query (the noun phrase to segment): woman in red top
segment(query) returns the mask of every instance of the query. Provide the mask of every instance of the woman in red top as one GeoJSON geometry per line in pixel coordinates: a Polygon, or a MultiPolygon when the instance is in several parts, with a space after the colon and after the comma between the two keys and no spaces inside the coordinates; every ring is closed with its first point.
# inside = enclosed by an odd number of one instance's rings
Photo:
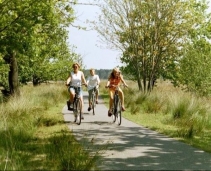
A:
{"type": "MultiPolygon", "coordinates": [[[[109,77],[108,80],[106,87],[107,89],[109,86],[109,94],[110,98],[109,103],[109,107],[108,116],[110,117],[112,115],[111,110],[112,108],[114,93],[117,85],[118,87],[121,82],[122,82],[125,87],[129,87],[128,86],[125,82],[123,78],[123,76],[120,72],[119,68],[114,68],[109,77]]],[[[119,94],[122,104],[122,111],[125,111],[124,102],[124,96],[123,92],[120,88],[119,86],[119,94]]]]}

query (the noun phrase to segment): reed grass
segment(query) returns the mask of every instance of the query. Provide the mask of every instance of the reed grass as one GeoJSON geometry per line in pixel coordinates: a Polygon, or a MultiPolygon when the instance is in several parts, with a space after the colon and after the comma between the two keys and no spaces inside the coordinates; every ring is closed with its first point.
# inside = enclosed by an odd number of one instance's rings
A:
{"type": "MultiPolygon", "coordinates": [[[[167,81],[159,80],[156,86],[150,94],[145,94],[139,91],[137,86],[135,86],[134,82],[126,81],[129,85],[129,89],[123,89],[125,96],[125,101],[126,111],[122,113],[124,117],[136,123],[182,141],[201,149],[208,152],[211,152],[211,111],[211,107],[210,102],[211,98],[199,97],[193,94],[183,91],[179,88],[175,88],[171,83],[167,81]]],[[[108,95],[103,95],[105,101],[108,101],[108,95]]],[[[105,91],[102,89],[101,93],[105,91]]]]}
{"type": "MultiPolygon", "coordinates": [[[[0,136],[1,134],[0,143],[0,170],[96,170],[97,166],[95,164],[99,155],[99,151],[90,153],[83,145],[78,143],[74,138],[63,119],[61,111],[68,96],[66,86],[59,84],[44,84],[38,87],[28,86],[21,87],[21,97],[12,97],[6,102],[0,104],[0,136]]],[[[87,148],[92,148],[91,145],[87,148]]]]}
{"type": "MultiPolygon", "coordinates": [[[[0,104],[0,170],[98,170],[96,164],[100,156],[101,151],[105,150],[106,146],[101,149],[97,149],[92,143],[84,145],[76,141],[64,122],[61,110],[68,96],[66,86],[59,84],[49,84],[36,87],[28,86],[21,87],[21,97],[11,97],[7,102],[0,104]]],[[[176,138],[189,144],[208,152],[211,152],[211,123],[210,98],[200,98],[192,94],[185,92],[178,88],[174,88],[169,82],[160,81],[150,94],[145,94],[141,93],[133,82],[127,81],[129,85],[129,89],[123,88],[125,95],[125,104],[127,109],[123,114],[124,117],[136,123],[172,137],[176,138]]],[[[100,89],[100,94],[104,99],[106,105],[108,105],[108,90],[104,88],[106,83],[102,79],[100,89]]]]}

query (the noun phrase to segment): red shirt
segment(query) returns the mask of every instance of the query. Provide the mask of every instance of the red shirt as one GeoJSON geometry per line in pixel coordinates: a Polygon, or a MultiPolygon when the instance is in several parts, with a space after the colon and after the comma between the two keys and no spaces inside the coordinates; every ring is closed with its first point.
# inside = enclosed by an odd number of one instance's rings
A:
{"type": "MultiPolygon", "coordinates": [[[[114,78],[111,77],[109,80],[110,81],[110,85],[118,86],[121,81],[121,79],[119,75],[118,77],[114,78]]],[[[115,87],[111,87],[110,89],[115,89],[115,87]]]]}

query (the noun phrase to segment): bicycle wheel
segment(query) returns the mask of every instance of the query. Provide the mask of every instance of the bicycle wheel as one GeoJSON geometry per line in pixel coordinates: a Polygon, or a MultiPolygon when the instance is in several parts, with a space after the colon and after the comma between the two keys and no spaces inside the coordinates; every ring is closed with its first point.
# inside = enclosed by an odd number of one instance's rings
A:
{"type": "Polygon", "coordinates": [[[122,114],[121,105],[122,107],[121,102],[119,98],[118,100],[117,104],[118,102],[117,106],[117,110],[116,114],[118,125],[121,125],[122,118],[122,114]]]}
{"type": "Polygon", "coordinates": [[[95,113],[96,101],[95,94],[92,94],[92,105],[93,115],[95,115],[95,113]]]}
{"type": "Polygon", "coordinates": [[[75,100],[74,99],[73,106],[73,110],[74,118],[74,122],[76,122],[77,118],[77,104],[75,100]]]}
{"type": "Polygon", "coordinates": [[[116,116],[114,112],[114,107],[112,110],[112,117],[111,115],[113,123],[115,123],[116,119],[116,116]]]}
{"type": "Polygon", "coordinates": [[[118,98],[116,94],[114,95],[113,104],[112,112],[112,116],[113,124],[116,120],[116,116],[117,108],[117,98],[118,98]]]}
{"type": "Polygon", "coordinates": [[[81,113],[82,115],[81,108],[81,101],[78,99],[77,98],[76,105],[76,122],[79,126],[81,123],[81,113]]]}
{"type": "Polygon", "coordinates": [[[76,99],[74,99],[73,104],[73,112],[74,118],[74,122],[76,122],[77,118],[77,109],[76,111],[77,108],[76,103],[76,99]]]}

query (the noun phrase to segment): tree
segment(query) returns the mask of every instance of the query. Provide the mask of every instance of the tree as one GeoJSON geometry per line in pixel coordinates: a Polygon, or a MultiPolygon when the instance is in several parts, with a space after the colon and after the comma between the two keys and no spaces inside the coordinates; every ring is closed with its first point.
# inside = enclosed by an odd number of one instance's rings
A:
{"type": "Polygon", "coordinates": [[[28,73],[24,75],[25,79],[28,79],[30,72],[35,73],[33,77],[36,76],[36,72],[35,66],[42,64],[50,63],[50,59],[58,57],[61,53],[61,51],[57,49],[62,46],[64,51],[71,55],[68,51],[68,46],[66,42],[67,36],[65,28],[72,22],[74,18],[72,9],[69,1],[67,0],[60,1],[54,0],[47,1],[45,0],[33,0],[23,1],[15,0],[11,1],[9,0],[5,0],[0,2],[0,16],[1,14],[0,23],[0,46],[0,53],[6,64],[1,63],[0,67],[5,68],[4,72],[8,71],[7,66],[9,67],[9,72],[8,76],[9,88],[10,94],[19,94],[19,82],[18,75],[19,77],[18,68],[28,73]],[[62,43],[58,45],[59,39],[62,43]],[[22,63],[22,65],[18,65],[18,62],[22,63]]]}
{"type": "Polygon", "coordinates": [[[193,92],[200,95],[209,95],[211,92],[211,44],[207,41],[204,39],[200,39],[186,46],[186,52],[184,52],[184,57],[182,58],[180,62],[180,66],[177,73],[178,77],[175,81],[174,83],[177,83],[177,85],[183,85],[186,90],[193,92]]]}
{"type": "Polygon", "coordinates": [[[201,11],[196,11],[195,5],[200,4],[206,5],[206,2],[198,2],[194,0],[189,1],[175,0],[142,0],[144,1],[136,0],[103,0],[104,3],[100,6],[102,14],[99,17],[99,23],[94,23],[96,29],[101,37],[101,40],[109,45],[109,47],[119,49],[122,53],[121,60],[124,64],[122,68],[125,73],[129,75],[132,79],[137,81],[140,90],[146,92],[150,92],[153,88],[156,79],[160,76],[167,78],[171,78],[171,76],[175,71],[177,65],[176,65],[181,56],[181,50],[185,43],[189,41],[188,34],[194,29],[198,21],[201,11]]]}
{"type": "Polygon", "coordinates": [[[190,41],[184,46],[182,50],[183,52],[177,68],[177,71],[172,80],[175,85],[182,85],[184,89],[195,93],[199,95],[203,95],[203,96],[211,94],[211,87],[210,89],[211,81],[211,50],[210,35],[211,27],[210,20],[211,20],[210,16],[207,12],[207,7],[206,5],[196,4],[195,8],[196,8],[197,15],[199,19],[194,29],[190,32],[189,37],[190,41]]]}

